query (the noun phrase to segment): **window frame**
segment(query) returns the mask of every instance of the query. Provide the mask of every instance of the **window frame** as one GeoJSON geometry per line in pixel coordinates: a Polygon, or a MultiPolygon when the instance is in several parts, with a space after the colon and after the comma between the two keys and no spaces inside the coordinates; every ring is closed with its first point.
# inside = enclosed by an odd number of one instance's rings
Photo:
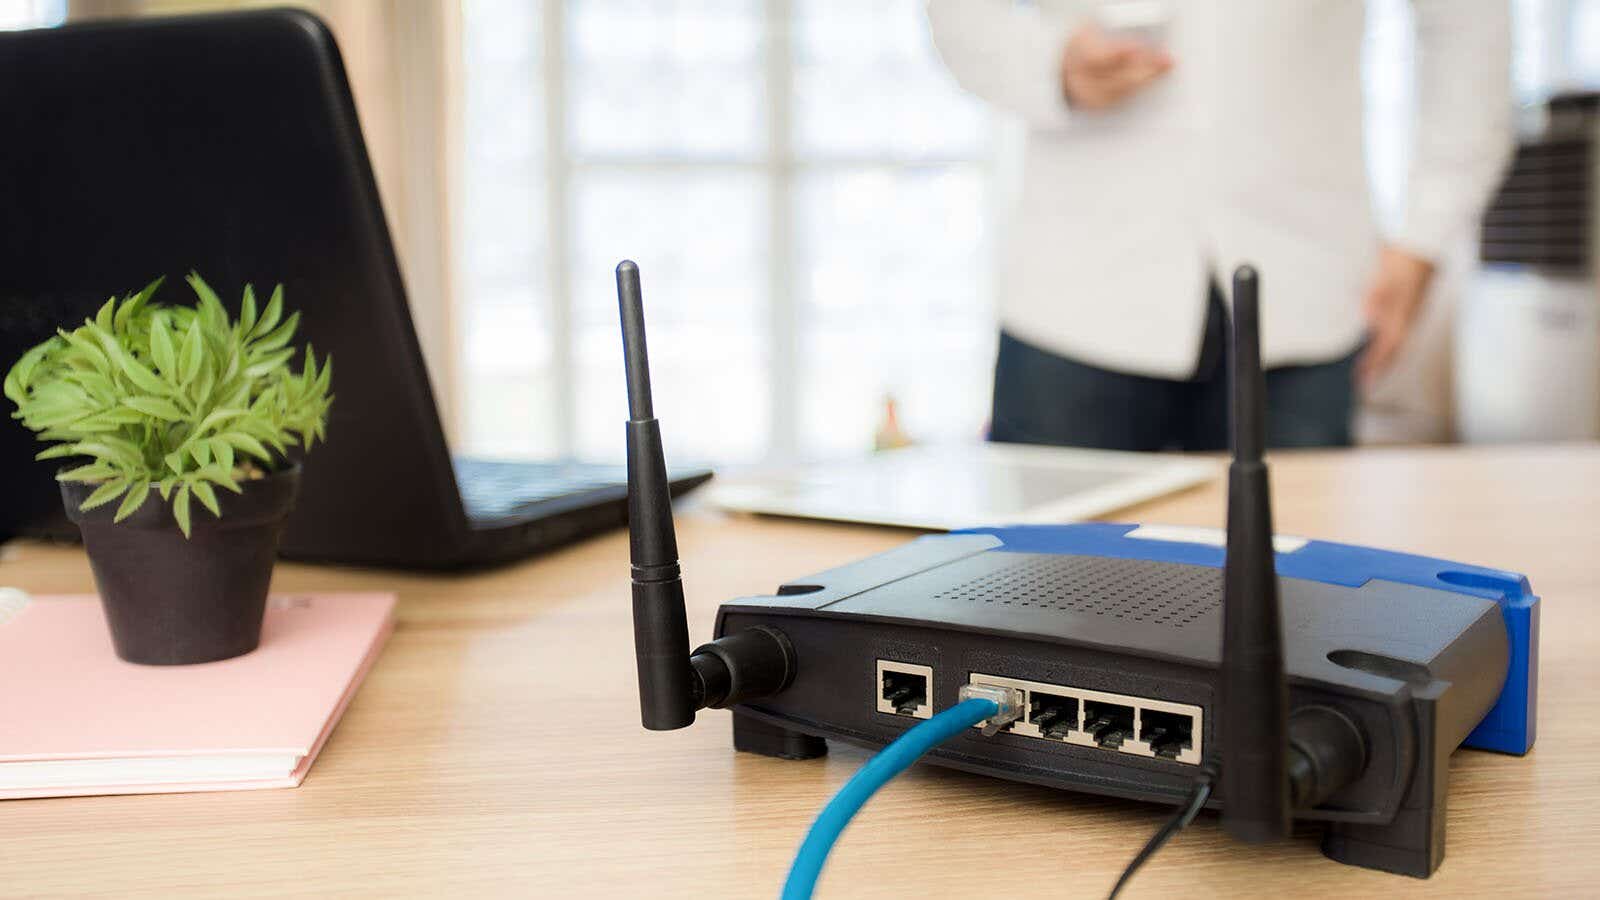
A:
{"type": "MultiPolygon", "coordinates": [[[[965,166],[980,171],[985,184],[986,212],[992,215],[998,141],[989,140],[974,154],[910,155],[892,152],[820,156],[800,155],[794,139],[794,29],[797,13],[794,0],[761,0],[761,75],[764,80],[765,146],[753,157],[685,157],[660,153],[618,156],[583,154],[575,150],[570,119],[573,98],[570,82],[572,63],[568,49],[570,14],[567,0],[543,0],[538,5],[538,72],[542,110],[544,254],[543,288],[550,347],[548,375],[555,404],[553,446],[558,457],[572,458],[578,453],[578,378],[573,287],[574,186],[582,175],[590,172],[661,174],[741,171],[761,174],[766,193],[767,236],[766,304],[763,341],[769,368],[766,401],[770,410],[762,460],[781,463],[801,458],[801,369],[799,357],[804,319],[795,287],[796,267],[795,197],[801,175],[818,171],[872,168],[894,172],[945,166],[965,166]]],[[[467,410],[472,373],[463,371],[456,380],[459,407],[467,410]]],[[[473,299],[463,291],[460,308],[468,308],[473,299]]],[[[985,300],[992,294],[992,284],[982,283],[985,300]]]]}

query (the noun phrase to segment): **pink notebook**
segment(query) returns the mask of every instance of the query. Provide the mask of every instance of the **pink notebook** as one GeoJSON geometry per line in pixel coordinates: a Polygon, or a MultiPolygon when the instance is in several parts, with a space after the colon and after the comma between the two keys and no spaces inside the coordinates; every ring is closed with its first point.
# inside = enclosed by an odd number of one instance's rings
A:
{"type": "Polygon", "coordinates": [[[248,655],[214,663],[169,667],[128,664],[115,657],[98,599],[92,596],[35,597],[28,603],[14,591],[0,601],[0,772],[0,799],[289,787],[299,785],[391,632],[396,598],[391,594],[276,595],[269,601],[260,648],[248,655]]]}

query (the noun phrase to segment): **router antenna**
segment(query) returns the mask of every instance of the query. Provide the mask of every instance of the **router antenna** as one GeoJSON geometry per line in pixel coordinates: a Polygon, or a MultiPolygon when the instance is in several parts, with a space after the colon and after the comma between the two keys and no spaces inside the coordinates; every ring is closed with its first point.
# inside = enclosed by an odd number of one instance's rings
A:
{"type": "Polygon", "coordinates": [[[634,630],[642,725],[651,730],[673,730],[693,724],[697,709],[732,706],[780,693],[792,682],[798,666],[789,638],[774,628],[757,626],[728,634],[690,652],[685,603],[671,507],[671,495],[658,420],[654,419],[639,270],[634,261],[624,260],[615,267],[626,371],[629,413],[627,427],[628,512],[634,630]]]}
{"type": "Polygon", "coordinates": [[[671,507],[670,484],[666,471],[659,422],[654,418],[639,272],[635,262],[626,259],[615,268],[626,371],[629,414],[627,432],[628,510],[634,629],[642,724],[650,730],[672,730],[693,724],[697,704],[694,695],[685,604],[671,507]]]}
{"type": "Polygon", "coordinates": [[[1287,699],[1268,474],[1263,458],[1265,407],[1265,385],[1260,358],[1259,335],[1258,275],[1252,267],[1242,264],[1233,275],[1232,388],[1233,459],[1230,466],[1223,599],[1223,631],[1221,689],[1223,763],[1221,773],[1224,827],[1234,838],[1249,842],[1266,842],[1286,836],[1290,826],[1287,699]]]}

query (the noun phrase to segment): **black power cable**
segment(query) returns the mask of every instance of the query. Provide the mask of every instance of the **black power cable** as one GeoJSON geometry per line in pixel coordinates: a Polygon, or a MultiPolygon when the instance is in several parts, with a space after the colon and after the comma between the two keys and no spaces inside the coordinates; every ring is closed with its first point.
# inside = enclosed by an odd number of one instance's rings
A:
{"type": "Polygon", "coordinates": [[[1108,896],[1108,900],[1114,900],[1140,867],[1168,841],[1189,825],[1198,814],[1210,797],[1214,782],[1214,776],[1208,772],[1197,778],[1185,803],[1176,815],[1168,821],[1155,833],[1124,870],[1108,896]]]}

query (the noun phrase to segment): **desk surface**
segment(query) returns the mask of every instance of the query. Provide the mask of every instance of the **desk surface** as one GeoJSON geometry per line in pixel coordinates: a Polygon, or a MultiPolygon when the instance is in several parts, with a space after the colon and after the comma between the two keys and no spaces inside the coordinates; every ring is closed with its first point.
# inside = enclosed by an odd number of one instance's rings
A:
{"type": "MultiPolygon", "coordinates": [[[[282,590],[393,589],[401,594],[399,629],[300,790],[21,801],[0,803],[0,894],[233,895],[266,893],[773,896],[812,815],[867,756],[843,746],[821,761],[785,762],[732,752],[727,712],[711,711],[693,729],[657,735],[637,726],[624,537],[615,533],[509,569],[454,578],[284,565],[276,575],[282,590]]],[[[1600,541],[1600,446],[1372,451],[1277,456],[1273,470],[1280,531],[1389,547],[1525,571],[1544,602],[1539,745],[1528,758],[1459,751],[1452,764],[1446,861],[1433,880],[1419,881],[1338,866],[1320,856],[1312,829],[1265,851],[1231,844],[1208,813],[1139,874],[1129,896],[1516,893],[1585,896],[1600,882],[1600,541]]],[[[1169,810],[918,767],[871,802],[836,850],[820,886],[822,896],[1104,895],[1117,873],[1169,810]]],[[[694,639],[706,637],[718,601],[770,591],[783,579],[824,569],[902,543],[907,532],[692,513],[679,522],[694,639]]],[[[81,551],[19,542],[0,551],[0,581],[40,593],[85,591],[93,584],[81,551]]],[[[1123,513],[1117,519],[1215,525],[1222,519],[1223,491],[1215,483],[1123,513]]]]}

